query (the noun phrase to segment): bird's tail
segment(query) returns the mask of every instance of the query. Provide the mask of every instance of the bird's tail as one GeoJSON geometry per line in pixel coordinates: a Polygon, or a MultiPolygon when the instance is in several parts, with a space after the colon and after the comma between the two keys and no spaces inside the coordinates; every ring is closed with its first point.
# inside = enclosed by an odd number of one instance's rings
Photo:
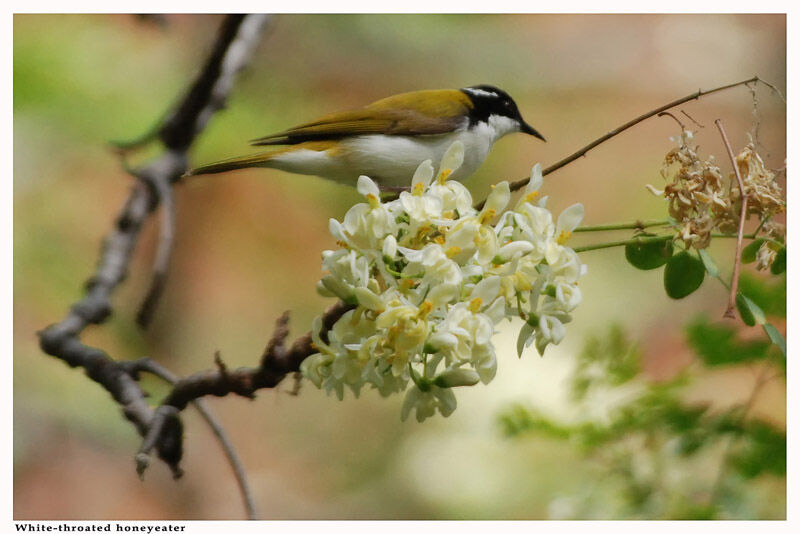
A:
{"type": "Polygon", "coordinates": [[[277,152],[266,152],[227,159],[198,167],[190,170],[183,175],[186,176],[192,176],[204,174],[212,174],[253,167],[270,167],[269,162],[277,152]]]}

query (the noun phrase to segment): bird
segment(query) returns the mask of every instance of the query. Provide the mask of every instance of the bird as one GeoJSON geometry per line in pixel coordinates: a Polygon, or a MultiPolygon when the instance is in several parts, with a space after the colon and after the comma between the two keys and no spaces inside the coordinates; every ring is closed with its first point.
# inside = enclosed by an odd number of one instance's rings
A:
{"type": "Polygon", "coordinates": [[[422,90],[393,95],[360,108],[329,114],[310,122],[250,141],[252,146],[285,146],[276,150],[231,158],[191,169],[185,176],[203,175],[255,167],[271,168],[304,175],[314,175],[354,186],[362,175],[368,176],[384,191],[401,191],[409,187],[414,172],[421,163],[429,159],[436,166],[448,148],[456,141],[461,141],[464,147],[464,162],[449,178],[461,181],[475,172],[487,157],[494,143],[510,133],[521,132],[545,141],[544,137],[523,119],[517,105],[508,93],[494,86],[485,84],[456,89],[422,90]]]}

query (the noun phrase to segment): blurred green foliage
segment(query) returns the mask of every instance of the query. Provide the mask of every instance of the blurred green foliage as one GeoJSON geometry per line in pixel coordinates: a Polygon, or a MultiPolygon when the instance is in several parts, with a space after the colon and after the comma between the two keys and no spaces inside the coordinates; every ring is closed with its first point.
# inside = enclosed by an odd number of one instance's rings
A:
{"type": "MultiPolygon", "coordinates": [[[[768,421],[748,415],[760,390],[767,381],[783,378],[785,359],[769,341],[739,339],[737,328],[713,322],[701,315],[686,326],[686,338],[697,357],[695,362],[670,379],[662,381],[648,379],[642,365],[642,349],[628,338],[619,324],[611,326],[604,336],[590,336],[577,359],[575,369],[569,380],[575,406],[591,404],[620,389],[625,391],[602,418],[588,418],[571,423],[556,419],[535,408],[516,404],[501,414],[499,421],[505,435],[514,439],[534,434],[571,443],[602,466],[605,476],[618,480],[619,510],[605,511],[612,517],[676,519],[728,519],[748,517],[742,510],[752,510],[753,495],[748,481],[760,476],[786,477],[786,432],[768,421]],[[747,400],[723,409],[686,400],[685,393],[696,377],[711,368],[724,365],[751,365],[767,358],[747,400]],[[699,459],[706,469],[693,469],[699,459]]],[[[776,283],[769,285],[748,277],[750,289],[760,296],[768,309],[775,309],[782,297],[776,283]]],[[[571,501],[564,518],[585,517],[593,498],[591,494],[571,501]]]]}

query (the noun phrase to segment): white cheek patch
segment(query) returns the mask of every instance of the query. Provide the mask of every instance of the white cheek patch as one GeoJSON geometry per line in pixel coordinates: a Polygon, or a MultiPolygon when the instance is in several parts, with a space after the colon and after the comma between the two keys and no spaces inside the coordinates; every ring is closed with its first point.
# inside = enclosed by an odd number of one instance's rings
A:
{"type": "Polygon", "coordinates": [[[489,116],[488,123],[489,127],[493,129],[497,139],[511,133],[516,132],[520,130],[520,126],[517,121],[508,117],[493,114],[489,116]]]}

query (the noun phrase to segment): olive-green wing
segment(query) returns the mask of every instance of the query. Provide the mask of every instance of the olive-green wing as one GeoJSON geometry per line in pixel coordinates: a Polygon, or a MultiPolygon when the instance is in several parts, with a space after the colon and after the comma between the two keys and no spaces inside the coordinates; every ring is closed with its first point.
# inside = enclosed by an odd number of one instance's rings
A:
{"type": "Polygon", "coordinates": [[[348,136],[376,134],[393,135],[429,135],[447,133],[461,125],[473,105],[465,94],[457,90],[431,90],[400,94],[380,100],[363,108],[326,115],[315,121],[251,141],[251,145],[280,145],[339,138],[348,136]]]}

